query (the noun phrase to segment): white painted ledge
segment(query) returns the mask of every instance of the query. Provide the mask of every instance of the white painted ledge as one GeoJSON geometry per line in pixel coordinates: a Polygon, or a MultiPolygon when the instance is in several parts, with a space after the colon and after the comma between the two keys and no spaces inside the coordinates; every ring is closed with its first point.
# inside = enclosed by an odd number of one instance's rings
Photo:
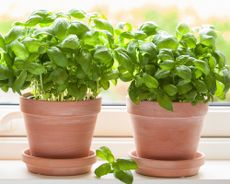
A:
{"type": "MultiPolygon", "coordinates": [[[[27,171],[26,167],[22,161],[16,160],[0,160],[0,184],[68,184],[120,184],[122,183],[114,179],[112,175],[105,176],[101,179],[97,179],[92,172],[84,175],[71,177],[51,177],[32,174],[27,171]]],[[[171,179],[153,178],[141,176],[134,173],[134,184],[230,184],[230,160],[207,160],[204,166],[202,166],[198,175],[191,177],[175,179],[171,179]]],[[[100,163],[99,162],[94,165],[94,169],[100,163]]]]}
{"type": "MultiPolygon", "coordinates": [[[[206,154],[206,159],[213,160],[230,160],[230,138],[201,138],[198,150],[206,154]]],[[[101,137],[95,137],[93,140],[92,145],[92,149],[96,149],[102,146],[108,146],[117,157],[127,157],[127,156],[130,151],[135,149],[134,142],[133,138],[127,138],[101,137]]],[[[20,159],[22,153],[24,149],[28,148],[28,144],[27,139],[26,137],[18,138],[16,138],[0,137],[0,160],[5,160],[20,159]]]]}

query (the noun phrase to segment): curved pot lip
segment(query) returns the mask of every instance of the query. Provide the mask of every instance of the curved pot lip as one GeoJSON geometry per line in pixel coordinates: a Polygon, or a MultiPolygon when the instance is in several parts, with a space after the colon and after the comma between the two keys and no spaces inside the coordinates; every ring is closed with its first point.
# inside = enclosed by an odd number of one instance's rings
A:
{"type": "Polygon", "coordinates": [[[49,103],[49,104],[53,103],[57,104],[55,103],[61,104],[59,103],[66,104],[64,103],[68,104],[75,103],[73,104],[78,103],[87,103],[95,101],[96,103],[96,101],[100,101],[102,100],[102,96],[101,98],[100,96],[94,99],[81,100],[77,101],[55,101],[39,100],[32,99],[26,98],[32,95],[31,94],[30,92],[27,93],[23,93],[25,94],[20,95],[20,100],[26,101],[29,102],[34,102],[49,103]]]}
{"type": "Polygon", "coordinates": [[[189,102],[174,102],[172,103],[173,107],[173,111],[169,111],[160,106],[158,102],[154,101],[143,101],[138,104],[133,103],[129,97],[127,97],[126,106],[127,104],[127,110],[130,114],[141,117],[161,118],[175,118],[202,117],[207,113],[208,109],[208,104],[206,103],[198,103],[195,105],[189,102]]]}
{"type": "MultiPolygon", "coordinates": [[[[146,101],[148,100],[140,101],[141,102],[138,104],[137,104],[133,103],[132,101],[129,97],[130,96],[126,96],[126,100],[130,102],[132,102],[132,103],[134,105],[139,105],[140,103],[144,103],[151,104],[151,103],[154,104],[158,104],[158,102],[156,101],[146,101]]],[[[191,102],[172,102],[172,104],[178,105],[182,104],[187,105],[185,104],[189,105],[193,105],[192,104],[191,102]]],[[[204,103],[200,102],[195,105],[199,105],[198,104],[208,105],[208,103],[204,103]]]]}
{"type": "Polygon", "coordinates": [[[99,113],[101,109],[101,98],[91,99],[93,100],[71,101],[51,101],[39,100],[29,99],[25,97],[31,94],[27,93],[20,97],[20,108],[23,113],[29,114],[35,116],[62,116],[60,117],[66,116],[79,116],[77,117],[90,116],[95,115],[99,113]]]}

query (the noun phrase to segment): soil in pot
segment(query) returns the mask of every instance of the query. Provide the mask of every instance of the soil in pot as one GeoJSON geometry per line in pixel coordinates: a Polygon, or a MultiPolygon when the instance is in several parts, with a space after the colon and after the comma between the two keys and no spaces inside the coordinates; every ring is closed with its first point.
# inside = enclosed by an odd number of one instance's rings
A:
{"type": "Polygon", "coordinates": [[[174,112],[171,112],[166,110],[158,105],[158,103],[145,101],[138,104],[134,104],[129,98],[127,104],[128,111],[131,115],[133,125],[135,142],[136,148],[137,156],[144,158],[154,159],[161,160],[177,160],[192,159],[196,154],[201,131],[203,124],[203,120],[208,109],[208,105],[202,103],[195,105],[188,103],[173,103],[174,112]]]}
{"type": "Polygon", "coordinates": [[[97,117],[97,113],[98,114],[101,108],[101,100],[100,98],[92,100],[81,101],[71,102],[55,102],[29,99],[23,96],[20,99],[20,104],[21,110],[23,114],[26,126],[28,136],[30,152],[31,156],[50,158],[74,158],[88,156],[90,152],[90,148],[94,129],[97,117]]]}

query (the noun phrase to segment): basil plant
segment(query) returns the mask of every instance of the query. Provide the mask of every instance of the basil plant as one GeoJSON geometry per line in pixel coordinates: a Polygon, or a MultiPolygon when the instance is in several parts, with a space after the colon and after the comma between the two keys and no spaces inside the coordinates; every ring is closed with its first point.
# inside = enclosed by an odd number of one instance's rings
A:
{"type": "Polygon", "coordinates": [[[11,30],[5,35],[0,35],[0,88],[6,92],[10,87],[15,92],[20,94],[23,90],[28,88],[32,90],[32,94],[35,99],[55,101],[76,100],[94,99],[102,89],[107,90],[110,86],[110,82],[116,83],[118,75],[115,68],[113,54],[114,34],[114,30],[111,24],[107,21],[105,17],[99,14],[95,13],[88,14],[79,10],[71,10],[66,13],[55,13],[43,10],[39,10],[34,12],[25,22],[17,22],[13,25],[11,30]]]}
{"type": "Polygon", "coordinates": [[[182,23],[177,26],[175,35],[172,35],[162,30],[159,30],[158,26],[153,22],[145,22],[137,30],[133,30],[131,25],[127,23],[120,24],[116,29],[116,40],[119,46],[115,50],[115,57],[119,64],[119,70],[120,78],[126,82],[131,82],[129,88],[129,98],[135,103],[142,101],[156,101],[161,106],[169,111],[173,110],[172,102],[191,102],[192,104],[203,103],[213,100],[215,96],[224,100],[226,92],[230,89],[230,73],[223,53],[216,48],[216,43],[217,33],[212,25],[202,26],[193,30],[187,24],[182,23]]]}

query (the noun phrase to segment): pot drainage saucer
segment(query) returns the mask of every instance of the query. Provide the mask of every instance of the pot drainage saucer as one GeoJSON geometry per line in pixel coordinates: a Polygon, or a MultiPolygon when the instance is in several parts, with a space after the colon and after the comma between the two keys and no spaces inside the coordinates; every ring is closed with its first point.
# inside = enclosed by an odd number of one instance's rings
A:
{"type": "Polygon", "coordinates": [[[136,162],[139,168],[135,171],[139,174],[147,176],[158,177],[186,177],[196,175],[199,171],[200,166],[204,165],[205,156],[202,152],[197,152],[194,158],[189,160],[158,160],[142,158],[137,156],[136,151],[130,151],[129,156],[136,162]]]}
{"type": "Polygon", "coordinates": [[[31,155],[29,149],[28,149],[23,152],[22,159],[26,164],[29,171],[33,173],[38,174],[52,176],[70,176],[84,174],[89,172],[91,168],[91,167],[96,161],[96,155],[94,151],[90,151],[90,152],[89,156],[85,157],[78,158],[58,159],[47,158],[37,157],[31,155]]]}

